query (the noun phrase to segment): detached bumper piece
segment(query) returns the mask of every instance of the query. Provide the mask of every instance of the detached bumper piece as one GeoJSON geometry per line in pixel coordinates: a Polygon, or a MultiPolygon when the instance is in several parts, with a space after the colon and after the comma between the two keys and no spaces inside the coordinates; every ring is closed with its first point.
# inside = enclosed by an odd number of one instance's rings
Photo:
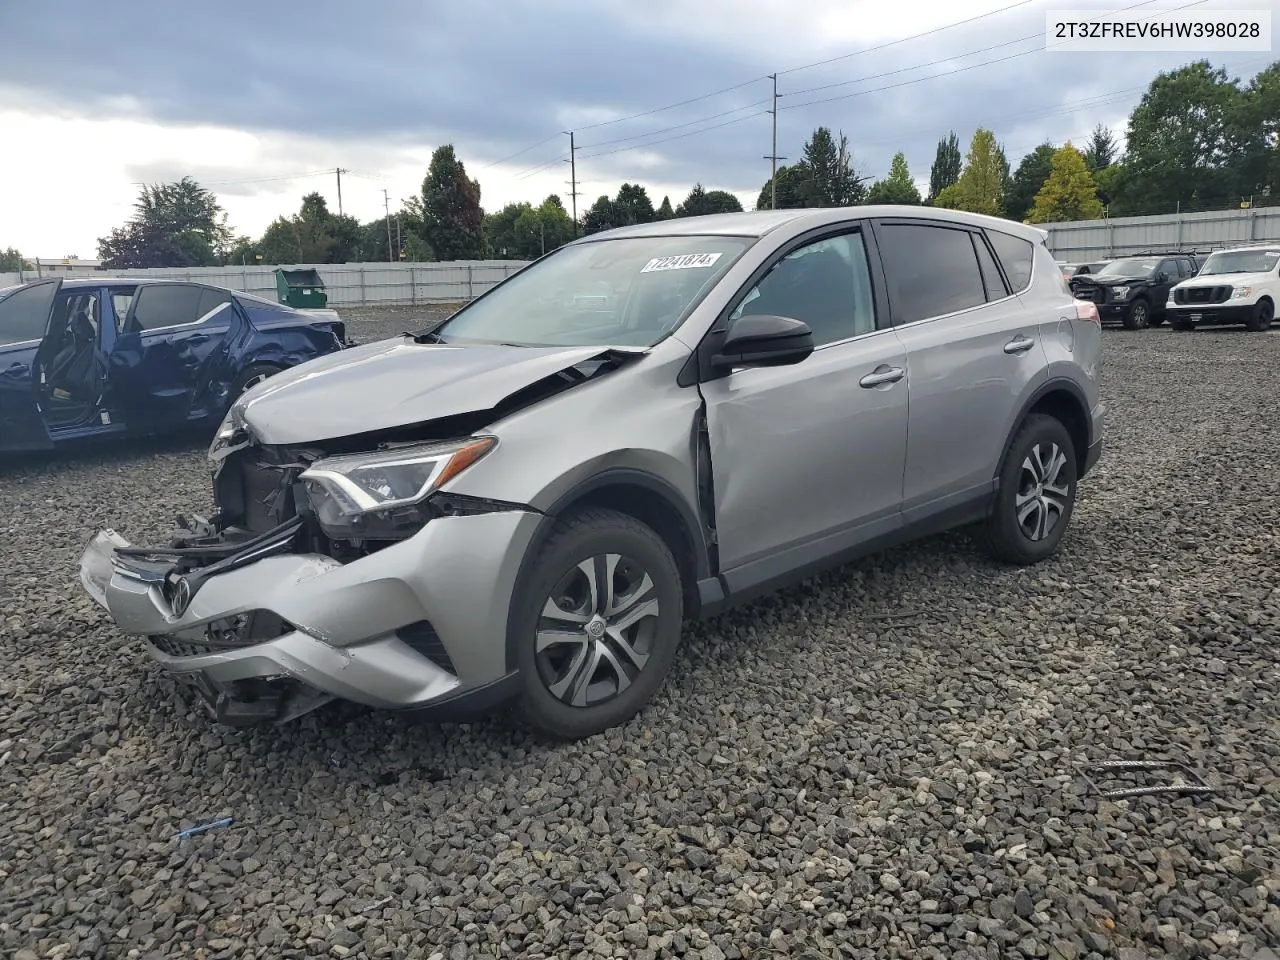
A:
{"type": "MultiPolygon", "coordinates": [[[[429,624],[423,623],[350,642],[328,642],[319,630],[298,625],[280,612],[312,610],[327,591],[323,575],[342,570],[343,564],[325,555],[292,553],[300,526],[294,520],[259,536],[237,542],[215,543],[212,538],[186,538],[202,545],[167,548],[138,548],[108,529],[95,536],[81,557],[81,584],[125,632],[145,637],[148,656],[196,694],[215,720],[237,726],[292,720],[336,698],[382,708],[406,708],[449,697],[460,683],[429,624]]],[[[340,591],[347,585],[336,582],[331,589],[340,591]]]]}

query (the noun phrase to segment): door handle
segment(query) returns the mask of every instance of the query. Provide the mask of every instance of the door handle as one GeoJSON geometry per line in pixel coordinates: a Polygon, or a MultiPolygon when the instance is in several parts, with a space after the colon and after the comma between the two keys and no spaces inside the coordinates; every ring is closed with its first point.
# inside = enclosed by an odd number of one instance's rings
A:
{"type": "Polygon", "coordinates": [[[860,379],[860,385],[865,388],[872,388],[880,385],[894,383],[902,379],[905,374],[904,369],[896,367],[882,367],[860,379]]]}
{"type": "Polygon", "coordinates": [[[1020,335],[1009,341],[1004,345],[1003,349],[1006,354],[1019,354],[1031,349],[1034,345],[1034,341],[1020,335]]]}

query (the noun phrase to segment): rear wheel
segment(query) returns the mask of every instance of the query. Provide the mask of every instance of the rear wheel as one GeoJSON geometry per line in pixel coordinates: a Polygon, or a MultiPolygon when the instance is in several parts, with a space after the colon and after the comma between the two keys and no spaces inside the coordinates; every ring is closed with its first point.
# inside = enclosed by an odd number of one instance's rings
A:
{"type": "Polygon", "coordinates": [[[1150,323],[1150,307],[1146,300],[1138,299],[1131,303],[1123,319],[1123,327],[1128,330],[1138,330],[1147,328],[1150,323]]]}
{"type": "Polygon", "coordinates": [[[1270,299],[1262,298],[1255,306],[1252,314],[1246,322],[1246,329],[1252,332],[1260,332],[1269,329],[1274,318],[1274,305],[1270,299]]]}
{"type": "Polygon", "coordinates": [[[631,517],[613,510],[587,509],[563,518],[533,562],[532,571],[513,605],[512,634],[522,687],[516,710],[528,724],[545,734],[564,739],[582,739],[627,722],[640,712],[660,688],[673,662],[681,635],[683,592],[679,567],[665,543],[653,530],[631,517]]]}
{"type": "Polygon", "coordinates": [[[281,367],[271,364],[254,364],[243,370],[233,383],[230,390],[230,401],[233,402],[245,392],[276,373],[280,372],[281,367]]]}
{"type": "Polygon", "coordinates": [[[999,488],[993,508],[985,523],[986,544],[992,555],[1003,561],[1019,565],[1030,565],[1043,561],[1057,552],[1073,513],[1078,473],[1075,450],[1070,436],[1060,420],[1044,414],[1031,414],[1015,434],[1000,469],[999,488]]]}

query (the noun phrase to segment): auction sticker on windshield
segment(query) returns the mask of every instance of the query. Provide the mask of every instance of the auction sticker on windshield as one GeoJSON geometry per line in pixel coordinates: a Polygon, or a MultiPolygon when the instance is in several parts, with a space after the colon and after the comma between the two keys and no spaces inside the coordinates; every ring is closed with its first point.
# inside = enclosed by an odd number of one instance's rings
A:
{"type": "Polygon", "coordinates": [[[721,256],[720,252],[714,253],[698,253],[663,257],[651,259],[642,269],[641,273],[680,269],[703,268],[712,266],[721,256]]]}

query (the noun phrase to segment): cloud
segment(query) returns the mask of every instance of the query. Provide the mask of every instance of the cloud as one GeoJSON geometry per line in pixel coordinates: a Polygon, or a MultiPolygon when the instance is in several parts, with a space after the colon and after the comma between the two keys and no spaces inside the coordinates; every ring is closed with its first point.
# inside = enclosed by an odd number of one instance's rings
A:
{"type": "MultiPolygon", "coordinates": [[[[126,216],[138,182],[192,175],[220,193],[238,229],[255,233],[312,189],[321,189],[336,207],[336,177],[317,172],[343,166],[344,209],[365,219],[382,215],[384,187],[389,205],[417,190],[434,146],[451,142],[481,186],[485,207],[568,192],[567,129],[575,130],[581,208],[628,179],[677,204],[694,182],[735,192],[750,205],[769,174],[771,73],[779,72],[778,151],[792,161],[820,123],[847,134],[861,170],[883,176],[895,151],[904,150],[914,177],[925,180],[938,139],[954,129],[965,146],[978,124],[995,130],[1013,163],[1042,140],[1082,139],[1097,122],[1118,128],[1155,73],[1195,58],[1184,54],[1064,54],[1044,51],[1044,4],[1026,4],[1001,12],[1002,0],[916,0],[907,17],[898,6],[843,0],[726,0],[538,0],[473,0],[458,4],[382,0],[354,8],[337,0],[235,0],[175,7],[155,0],[110,4],[64,0],[54,18],[38,4],[10,5],[0,37],[0,111],[7,133],[31,149],[0,156],[0,206],[16,236],[0,242],[55,244],[30,195],[75,197],[84,222],[69,242],[81,248],[126,216]],[[974,17],[981,20],[899,42],[903,37],[974,17]]],[[[1257,54],[1210,57],[1249,76],[1266,61],[1257,54]]],[[[1090,5],[1110,11],[1128,4],[1113,0],[1090,5]]],[[[1160,0],[1150,10],[1181,5],[1160,0]]]]}

